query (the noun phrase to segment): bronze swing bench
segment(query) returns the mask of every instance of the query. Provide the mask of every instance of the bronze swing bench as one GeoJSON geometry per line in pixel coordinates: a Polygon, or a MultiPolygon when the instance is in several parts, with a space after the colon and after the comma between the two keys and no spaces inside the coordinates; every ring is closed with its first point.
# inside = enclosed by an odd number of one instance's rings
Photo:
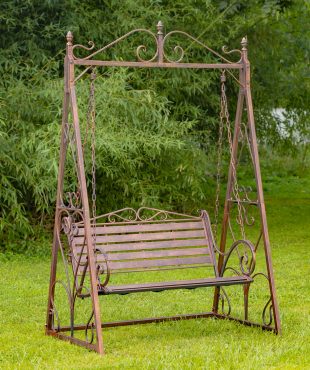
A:
{"type": "MultiPolygon", "coordinates": [[[[222,275],[228,261],[224,262],[221,273],[219,273],[215,254],[215,249],[209,217],[206,211],[202,211],[200,218],[156,209],[151,209],[158,215],[164,215],[165,219],[154,221],[153,217],[149,220],[114,222],[103,223],[95,226],[95,244],[96,266],[98,273],[105,274],[105,282],[98,281],[98,295],[123,294],[152,291],[156,292],[173,289],[192,289],[201,287],[224,286],[239,284],[248,284],[253,281],[247,272],[242,275],[225,277],[222,275]],[[140,272],[190,268],[197,267],[213,267],[213,277],[201,279],[185,280],[119,285],[109,285],[110,274],[121,272],[140,272]],[[168,216],[175,216],[169,219],[168,216]]],[[[85,227],[81,224],[70,225],[68,237],[71,248],[71,262],[74,271],[83,278],[87,272],[87,251],[85,247],[85,227]]],[[[254,248],[249,241],[240,241],[248,244],[254,256],[254,248]]],[[[111,213],[114,217],[125,210],[121,210],[111,213]]],[[[146,208],[141,208],[136,212],[137,217],[141,211],[146,208]]]]}
{"type": "Polygon", "coordinates": [[[164,35],[163,25],[160,21],[157,26],[157,34],[145,29],[133,30],[95,52],[92,41],[89,47],[73,43],[73,35],[68,31],[64,73],[64,98],[57,195],[46,325],[47,334],[96,351],[100,354],[104,353],[102,329],[109,327],[205,317],[233,320],[248,326],[255,326],[280,334],[280,320],[275,288],[267,223],[258,153],[250,85],[250,65],[247,55],[247,39],[243,38],[241,44],[243,49],[228,51],[223,47],[224,54],[237,53],[241,59],[234,63],[185,32],[172,31],[164,35]],[[202,210],[198,216],[183,214],[144,207],[137,209],[125,208],[100,216],[96,216],[95,112],[94,82],[95,78],[94,67],[114,67],[178,69],[182,68],[219,70],[221,85],[221,106],[219,126],[217,188],[215,211],[215,224],[216,228],[219,212],[219,186],[223,133],[227,130],[230,158],[227,186],[219,247],[215,242],[208,213],[202,210]],[[147,292],[157,292],[176,289],[193,289],[214,286],[214,296],[212,310],[208,312],[110,322],[101,322],[99,296],[147,292]],[[85,168],[85,152],[79,120],[75,83],[87,76],[91,78],[89,103],[85,133],[91,132],[92,186],[92,214],[91,218],[85,168]],[[93,59],[97,54],[102,53],[131,36],[142,33],[154,40],[156,50],[152,59],[144,60],[141,54],[147,48],[141,44],[136,50],[137,61],[93,59]],[[183,61],[185,52],[178,44],[173,50],[180,55],[173,61],[165,52],[165,44],[172,36],[185,37],[221,61],[217,63],[192,63],[183,61]],[[250,196],[251,190],[238,185],[237,179],[238,157],[238,148],[242,140],[249,151],[256,185],[256,197],[250,196]],[[262,309],[262,322],[254,322],[249,319],[249,289],[255,285],[256,278],[265,279],[269,288],[269,297],[262,309]],[[226,72],[239,84],[239,92],[233,133],[229,117],[225,87],[226,72]],[[232,316],[228,295],[224,287],[238,284],[243,287],[243,317],[232,316]],[[138,283],[114,284],[113,278],[117,273],[147,273],[151,281],[138,283]],[[76,323],[76,301],[90,296],[92,308],[86,324],[76,323]],[[76,172],[77,190],[66,189],[65,171],[69,148],[76,172]],[[256,223],[248,214],[249,207],[255,207],[259,215],[258,239],[253,244],[246,236],[246,227],[251,227],[256,223]],[[203,268],[203,278],[170,279],[171,270],[185,270],[203,268]],[[62,325],[56,293],[61,288],[69,308],[68,325],[62,325]],[[266,272],[255,272],[255,262],[261,243],[266,265],[266,272]],[[167,273],[170,277],[161,281],[151,278],[151,273],[167,273]],[[84,58],[75,55],[76,49],[92,52],[84,58]],[[59,254],[64,267],[61,279],[57,267],[59,254]],[[226,300],[228,307],[228,312],[221,312],[221,304],[226,300]],[[247,124],[241,123],[245,106],[247,115],[247,124]],[[80,339],[76,332],[85,330],[85,340],[80,339]],[[79,75],[75,75],[75,67],[85,68],[79,75]],[[234,241],[227,249],[228,233],[234,241]],[[236,257],[237,265],[231,265],[233,253],[236,257]],[[239,79],[234,75],[233,71],[239,71],[239,79]],[[233,221],[239,230],[233,231],[233,221]],[[234,208],[237,212],[237,219],[234,213],[234,208]]]}

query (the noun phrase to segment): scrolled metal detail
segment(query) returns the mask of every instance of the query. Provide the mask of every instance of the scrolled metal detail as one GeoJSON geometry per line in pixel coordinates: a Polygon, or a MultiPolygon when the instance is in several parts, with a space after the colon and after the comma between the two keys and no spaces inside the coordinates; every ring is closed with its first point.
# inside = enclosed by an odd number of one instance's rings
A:
{"type": "Polygon", "coordinates": [[[272,299],[270,296],[270,299],[269,299],[264,307],[262,314],[262,318],[264,325],[269,326],[272,324],[273,320],[273,310],[272,299]]]}
{"type": "Polygon", "coordinates": [[[78,229],[74,223],[73,221],[73,217],[71,216],[67,216],[62,218],[62,229],[66,235],[67,235],[70,237],[77,236],[78,234],[78,229]]]}
{"type": "MultiPolygon", "coordinates": [[[[73,326],[74,320],[72,312],[72,308],[73,304],[71,290],[63,280],[56,280],[53,285],[54,290],[57,284],[61,285],[64,289],[65,290],[69,305],[70,309],[70,321],[71,333],[73,330],[73,326]]],[[[60,331],[61,323],[59,313],[55,304],[55,302],[53,298],[52,301],[52,307],[51,312],[53,319],[53,324],[56,318],[57,323],[57,327],[56,331],[60,331]]]]}
{"type": "Polygon", "coordinates": [[[256,201],[251,200],[249,194],[253,191],[251,186],[240,186],[239,189],[240,193],[242,193],[244,194],[242,208],[243,211],[245,224],[248,226],[253,226],[255,223],[255,218],[253,215],[249,215],[249,209],[251,205],[256,205],[256,201]]]}
{"type": "Polygon", "coordinates": [[[228,296],[228,295],[223,287],[222,288],[221,286],[220,291],[219,299],[221,303],[220,305],[222,314],[226,316],[229,316],[231,312],[231,305],[230,300],[228,296]],[[228,309],[228,310],[226,313],[225,310],[225,302],[226,302],[228,309]]]}
{"type": "Polygon", "coordinates": [[[184,49],[179,45],[177,45],[173,48],[173,52],[177,55],[177,54],[181,55],[175,60],[168,58],[167,54],[164,51],[163,54],[164,56],[167,62],[168,61],[170,63],[178,63],[182,61],[184,57],[185,53],[184,49]]]}
{"type": "MultiPolygon", "coordinates": [[[[98,54],[101,53],[118,44],[132,35],[135,34],[143,33],[151,36],[154,41],[156,50],[152,57],[147,59],[141,55],[146,52],[148,48],[145,44],[138,45],[135,51],[135,54],[139,62],[151,63],[157,59],[157,62],[180,63],[183,59],[185,55],[184,47],[177,45],[173,48],[173,52],[177,57],[174,59],[168,56],[164,49],[167,42],[173,35],[181,35],[186,37],[196,44],[207,50],[212,54],[224,62],[231,64],[234,63],[199,40],[198,39],[183,31],[174,30],[168,33],[164,36],[162,22],[158,22],[157,27],[157,35],[148,29],[140,28],[130,31],[108,44],[84,57],[79,57],[74,53],[78,50],[91,51],[95,50],[95,44],[93,41],[89,41],[87,46],[80,44],[72,45],[73,36],[72,35],[69,44],[72,49],[72,58],[76,60],[89,60],[98,54]]],[[[237,53],[242,57],[242,51],[237,49],[229,50],[223,45],[222,50],[225,55],[228,55],[237,53]]],[[[240,59],[237,63],[238,63],[242,60],[240,59]]]]}
{"type": "MultiPolygon", "coordinates": [[[[273,310],[272,297],[270,296],[263,309],[262,314],[262,320],[264,325],[269,326],[273,323],[273,310]]],[[[266,279],[268,283],[270,283],[270,279],[269,279],[268,275],[262,272],[257,272],[252,276],[253,280],[258,276],[261,276],[266,279]]]]}
{"type": "Polygon", "coordinates": [[[85,330],[85,341],[91,344],[92,343],[93,343],[95,335],[95,327],[93,322],[91,322],[93,318],[94,314],[94,310],[93,309],[90,317],[87,322],[85,330]],[[91,336],[89,339],[88,331],[89,333],[89,329],[91,329],[91,336]]]}
{"type": "Polygon", "coordinates": [[[139,61],[146,62],[151,62],[155,60],[158,54],[158,43],[156,35],[151,31],[146,29],[140,28],[141,29],[136,29],[129,32],[118,38],[117,39],[101,48],[87,56],[83,58],[77,57],[73,52],[78,49],[88,50],[90,51],[94,49],[95,44],[91,40],[89,43],[90,47],[85,46],[80,44],[74,45],[72,48],[72,54],[74,59],[83,60],[89,60],[99,53],[101,53],[117,44],[126,39],[130,36],[137,33],[145,33],[149,35],[154,39],[155,43],[156,49],[155,53],[153,57],[147,60],[141,57],[141,50],[146,51],[146,45],[139,45],[136,49],[135,53],[139,61]]]}
{"type": "Polygon", "coordinates": [[[136,52],[135,53],[138,61],[143,62],[152,62],[157,58],[158,54],[158,49],[157,47],[155,55],[151,58],[147,60],[143,59],[140,54],[141,51],[145,52],[147,51],[147,47],[144,45],[140,45],[136,48],[136,52]]]}
{"type": "MultiPolygon", "coordinates": [[[[158,209],[157,208],[141,207],[136,210],[133,208],[128,207],[122,209],[105,214],[96,217],[97,223],[106,223],[129,222],[127,223],[142,221],[142,222],[149,221],[154,221],[156,220],[161,221],[177,219],[188,218],[197,220],[201,218],[200,216],[196,216],[174,212],[158,209]]],[[[83,222],[77,222],[76,226],[80,225],[81,226],[83,222]]]]}
{"type": "MultiPolygon", "coordinates": [[[[91,322],[94,316],[94,309],[92,308],[91,314],[86,324],[85,331],[85,341],[90,344],[93,343],[95,335],[94,334],[94,324],[95,323],[91,322]],[[88,333],[90,328],[91,330],[91,334],[90,339],[88,333]]],[[[89,289],[84,285],[78,288],[75,293],[73,299],[73,305],[72,303],[73,309],[73,313],[75,309],[76,299],[79,298],[90,297],[91,293],[89,289]],[[83,293],[83,290],[87,291],[85,292],[87,293],[83,293]]]]}
{"type": "Polygon", "coordinates": [[[136,221],[137,219],[137,215],[136,210],[135,210],[132,208],[123,208],[123,209],[107,214],[107,218],[109,222],[113,223],[118,221],[125,222],[136,221]],[[129,213],[129,215],[124,215],[127,213],[129,213]]]}
{"type": "Polygon", "coordinates": [[[99,284],[101,288],[105,287],[108,283],[110,278],[111,272],[111,270],[109,264],[108,257],[104,250],[102,248],[98,248],[98,246],[95,251],[96,253],[95,255],[97,258],[97,254],[100,253],[100,255],[104,257],[104,266],[102,263],[98,264],[97,269],[97,279],[99,284]],[[105,275],[105,280],[102,282],[100,277],[103,275],[105,275]]]}
{"type": "Polygon", "coordinates": [[[75,191],[77,192],[66,192],[65,194],[65,198],[63,199],[63,203],[64,207],[66,207],[74,209],[80,209],[81,207],[81,200],[79,191],[75,191]]]}
{"type": "Polygon", "coordinates": [[[166,34],[164,38],[163,39],[163,54],[166,60],[171,63],[178,63],[182,61],[185,54],[185,53],[184,49],[180,46],[178,45],[173,49],[175,53],[178,52],[181,54],[177,60],[171,60],[171,59],[167,57],[167,55],[164,50],[167,40],[173,35],[182,35],[188,38],[193,42],[201,46],[206,49],[212,54],[216,56],[222,60],[228,63],[233,63],[233,62],[229,60],[208,46],[184,31],[180,31],[176,30],[177,31],[172,31],[166,34]]]}
{"type": "Polygon", "coordinates": [[[242,57],[242,53],[241,50],[237,49],[228,50],[228,48],[225,44],[223,47],[222,45],[222,52],[227,55],[232,55],[230,54],[238,53],[240,56],[240,58],[238,62],[236,63],[239,63],[240,62],[242,57]]]}
{"type": "Polygon", "coordinates": [[[76,44],[72,46],[72,51],[75,51],[73,50],[79,48],[87,51],[92,51],[95,47],[95,43],[92,41],[88,41],[88,45],[90,45],[88,48],[87,46],[80,44],[76,44]]]}
{"type": "Polygon", "coordinates": [[[168,218],[168,212],[163,210],[160,210],[153,208],[142,207],[137,210],[137,219],[141,221],[145,221],[160,220],[167,220],[168,218]],[[141,214],[146,211],[151,212],[155,213],[153,214],[148,216],[145,214],[146,215],[141,214]]]}
{"type": "Polygon", "coordinates": [[[255,268],[256,258],[255,248],[252,243],[248,240],[244,240],[242,239],[234,242],[230,248],[227,254],[223,264],[222,269],[219,276],[223,276],[225,271],[227,270],[227,265],[230,257],[235,250],[237,254],[239,261],[239,266],[240,270],[243,275],[249,276],[253,273],[255,268]],[[250,251],[251,257],[249,257],[247,251],[246,253],[246,249],[242,254],[239,249],[240,245],[244,246],[250,251]]]}

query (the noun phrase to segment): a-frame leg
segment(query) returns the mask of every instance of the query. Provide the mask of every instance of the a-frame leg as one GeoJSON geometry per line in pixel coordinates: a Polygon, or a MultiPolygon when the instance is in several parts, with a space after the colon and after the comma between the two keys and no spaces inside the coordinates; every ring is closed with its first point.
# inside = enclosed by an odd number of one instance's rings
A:
{"type": "Polygon", "coordinates": [[[267,270],[269,285],[270,293],[272,302],[272,306],[275,329],[276,333],[281,333],[281,328],[279,312],[276,294],[273,270],[272,265],[271,252],[265,207],[261,175],[257,142],[254,119],[253,108],[250,86],[247,84],[245,94],[247,110],[249,131],[249,137],[250,141],[254,167],[257,191],[258,200],[258,204],[260,215],[265,255],[267,270]]]}
{"type": "MultiPolygon", "coordinates": [[[[104,353],[101,323],[96,273],[95,259],[92,242],[88,197],[86,183],[83,153],[79,123],[78,117],[77,104],[74,86],[69,88],[67,76],[68,76],[68,61],[66,57],[65,62],[65,91],[63,105],[62,127],[58,178],[57,195],[52,256],[50,275],[46,327],[46,333],[71,342],[77,344],[96,350],[100,355],[104,353]],[[68,126],[67,125],[70,105],[73,120],[74,142],[76,153],[76,160],[78,181],[80,189],[81,203],[81,209],[85,226],[85,232],[89,272],[91,285],[90,289],[94,318],[94,322],[96,334],[96,344],[94,345],[79,339],[59,333],[55,330],[53,321],[55,313],[54,299],[55,293],[55,285],[57,277],[57,262],[59,247],[59,234],[61,226],[60,223],[61,213],[65,207],[63,203],[64,180],[65,164],[69,138],[68,126]]],[[[70,308],[72,311],[72,300],[70,308]]],[[[73,316],[75,312],[70,312],[73,316]]]]}
{"type": "Polygon", "coordinates": [[[68,119],[69,101],[70,97],[68,91],[65,91],[64,95],[63,106],[62,125],[61,134],[59,163],[58,174],[58,180],[56,200],[56,207],[53,238],[50,277],[48,299],[47,311],[46,330],[47,333],[52,331],[53,311],[52,313],[55,289],[55,285],[57,265],[58,250],[59,248],[58,242],[57,231],[59,219],[59,210],[61,206],[63,189],[64,174],[66,153],[68,145],[68,141],[66,137],[66,123],[68,119]]]}
{"type": "MultiPolygon", "coordinates": [[[[257,192],[257,202],[259,209],[262,233],[269,286],[272,306],[272,310],[274,322],[274,331],[279,334],[281,330],[279,312],[276,295],[273,271],[272,267],[270,243],[269,238],[263,191],[258,151],[252,100],[250,86],[250,66],[247,57],[246,39],[242,39],[242,59],[244,66],[240,74],[240,84],[242,87],[239,92],[238,102],[236,114],[234,135],[231,156],[231,160],[229,169],[227,189],[225,201],[220,247],[220,251],[224,254],[226,244],[231,206],[230,200],[236,174],[233,173],[233,167],[237,165],[238,141],[240,133],[240,129],[243,105],[245,100],[248,120],[249,138],[250,148],[256,182],[257,192]]],[[[218,315],[218,310],[220,289],[216,287],[214,296],[213,309],[214,314],[218,315]]],[[[223,255],[219,255],[218,269],[221,271],[224,259],[223,255]]],[[[252,324],[245,317],[244,323],[252,324]]],[[[247,309],[245,314],[247,317],[247,309]]]]}
{"type": "Polygon", "coordinates": [[[92,242],[92,236],[90,220],[89,206],[85,173],[82,144],[80,130],[77,107],[77,101],[74,87],[71,87],[70,92],[71,97],[72,115],[74,127],[77,153],[77,163],[79,172],[81,197],[83,209],[84,224],[86,241],[89,271],[91,288],[91,296],[94,314],[94,318],[97,341],[97,351],[100,355],[104,353],[102,333],[99,300],[97,286],[96,268],[94,252],[92,242]]]}

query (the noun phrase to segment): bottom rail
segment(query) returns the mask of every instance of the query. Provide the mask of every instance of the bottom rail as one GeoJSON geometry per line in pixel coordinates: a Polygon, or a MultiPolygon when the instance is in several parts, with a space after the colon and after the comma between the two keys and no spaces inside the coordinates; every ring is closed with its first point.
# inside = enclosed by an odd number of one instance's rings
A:
{"type": "Polygon", "coordinates": [[[74,344],[87,348],[87,349],[97,351],[97,346],[94,344],[87,343],[86,341],[70,336],[64,334],[53,330],[49,330],[45,332],[47,333],[45,334],[50,335],[59,339],[70,342],[70,343],[74,344]]]}
{"type": "Polygon", "coordinates": [[[272,331],[276,334],[278,334],[278,333],[275,328],[262,324],[250,321],[232,317],[221,314],[214,313],[214,317],[220,319],[228,320],[238,322],[247,326],[255,327],[259,327],[263,329],[262,330],[272,331]]]}
{"type": "MultiPolygon", "coordinates": [[[[260,327],[264,330],[275,331],[274,327],[268,326],[258,323],[240,319],[212,312],[202,312],[204,313],[183,314],[172,316],[167,316],[155,317],[140,319],[119,321],[109,322],[105,322],[101,324],[101,328],[106,328],[123,326],[143,324],[154,323],[169,321],[174,321],[191,319],[204,318],[212,317],[218,319],[225,319],[238,322],[247,326],[260,327]]],[[[70,326],[64,326],[60,327],[59,331],[54,331],[55,334],[72,330],[70,326]]],[[[75,330],[85,330],[87,326],[82,324],[83,325],[76,325],[72,328],[75,330]]]]}

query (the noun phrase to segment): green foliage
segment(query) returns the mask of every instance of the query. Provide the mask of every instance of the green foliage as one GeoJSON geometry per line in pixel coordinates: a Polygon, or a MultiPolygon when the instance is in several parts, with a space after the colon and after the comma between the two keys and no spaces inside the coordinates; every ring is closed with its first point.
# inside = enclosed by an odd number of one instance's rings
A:
{"type": "MultiPolygon", "coordinates": [[[[309,132],[308,95],[310,81],[306,77],[306,68],[309,63],[308,26],[309,5],[306,1],[262,0],[246,1],[164,0],[130,0],[122,1],[122,6],[114,0],[80,2],[76,0],[60,1],[1,1],[0,8],[0,108],[0,178],[0,227],[4,248],[10,240],[34,238],[33,225],[51,224],[55,198],[59,137],[59,123],[61,119],[64,36],[69,29],[74,32],[75,42],[85,44],[92,39],[99,48],[134,28],[153,28],[160,18],[166,26],[165,32],[175,29],[184,30],[216,50],[225,44],[238,49],[241,37],[247,34],[249,41],[249,54],[253,69],[253,88],[259,138],[265,145],[292,151],[299,145],[303,145],[303,163],[307,163],[309,132]],[[285,119],[273,115],[273,108],[283,108],[285,119]]],[[[97,170],[99,210],[105,211],[128,205],[146,204],[190,212],[197,208],[206,207],[212,200],[211,192],[215,177],[204,178],[214,171],[214,144],[217,138],[219,105],[219,73],[210,71],[110,70],[97,78],[97,170]]],[[[150,45],[143,56],[152,57],[152,39],[145,36],[133,36],[108,51],[106,57],[134,60],[136,47],[141,44],[150,45]]],[[[178,40],[184,46],[186,59],[191,54],[191,60],[214,61],[212,56],[185,39],[176,37],[166,46],[170,58],[177,58],[173,50],[178,40]]],[[[79,82],[79,110],[83,130],[85,130],[88,83],[86,78],[79,82]]],[[[229,105],[233,108],[236,98],[237,87],[231,79],[228,83],[229,105]]],[[[89,166],[90,159],[88,150],[86,160],[89,166]]],[[[86,178],[91,181],[89,169],[86,178]]]]}

